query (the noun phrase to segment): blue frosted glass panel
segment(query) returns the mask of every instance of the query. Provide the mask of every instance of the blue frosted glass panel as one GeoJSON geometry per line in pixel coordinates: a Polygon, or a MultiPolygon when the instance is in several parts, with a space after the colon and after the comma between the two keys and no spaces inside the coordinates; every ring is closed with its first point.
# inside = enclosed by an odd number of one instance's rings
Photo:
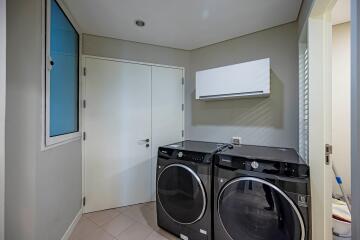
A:
{"type": "Polygon", "coordinates": [[[79,36],[75,29],[72,25],[55,0],[51,0],[51,6],[50,55],[54,64],[50,74],[50,137],[57,136],[79,131],[78,103],[79,81],[79,65],[78,67],[79,58],[78,54],[79,50],[79,36]]]}

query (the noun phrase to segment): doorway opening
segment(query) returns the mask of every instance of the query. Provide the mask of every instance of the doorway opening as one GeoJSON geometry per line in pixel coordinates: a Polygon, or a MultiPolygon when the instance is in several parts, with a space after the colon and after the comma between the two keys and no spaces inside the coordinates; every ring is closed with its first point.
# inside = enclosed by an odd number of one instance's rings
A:
{"type": "Polygon", "coordinates": [[[332,139],[332,154],[331,158],[333,171],[332,192],[332,226],[334,239],[350,239],[351,237],[351,142],[351,23],[350,10],[351,0],[337,0],[332,10],[332,78],[331,83],[332,87],[331,116],[332,127],[331,131],[332,139]]]}
{"type": "Polygon", "coordinates": [[[350,0],[319,0],[314,3],[307,22],[301,32],[299,40],[299,153],[310,165],[312,204],[312,239],[351,239],[351,218],[350,214],[351,196],[350,186],[351,176],[350,172],[351,152],[351,126],[350,115],[351,111],[350,76],[350,0]]]}

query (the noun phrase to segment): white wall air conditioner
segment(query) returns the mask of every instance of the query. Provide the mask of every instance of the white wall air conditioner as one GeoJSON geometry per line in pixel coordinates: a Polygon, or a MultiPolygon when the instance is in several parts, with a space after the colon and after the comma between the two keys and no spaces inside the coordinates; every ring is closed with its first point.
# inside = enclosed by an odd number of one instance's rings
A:
{"type": "Polygon", "coordinates": [[[270,95],[270,58],[264,59],[227,66],[205,70],[196,72],[196,99],[205,100],[215,100],[236,98],[245,97],[262,97],[270,95]]]}

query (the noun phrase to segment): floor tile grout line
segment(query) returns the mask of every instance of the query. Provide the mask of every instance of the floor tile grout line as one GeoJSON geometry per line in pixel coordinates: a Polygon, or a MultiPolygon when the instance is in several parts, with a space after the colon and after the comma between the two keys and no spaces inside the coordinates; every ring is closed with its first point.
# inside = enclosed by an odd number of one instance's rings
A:
{"type": "MultiPolygon", "coordinates": [[[[137,205],[133,205],[125,207],[124,211],[122,212],[117,212],[119,213],[110,220],[109,221],[102,225],[100,225],[95,222],[90,218],[88,216],[87,218],[94,223],[100,228],[108,234],[109,234],[116,239],[119,235],[127,230],[136,223],[140,224],[145,227],[147,227],[153,231],[155,230],[151,227],[152,226],[146,225],[134,217],[126,214],[125,213],[126,210],[130,209],[131,206],[136,206],[138,205],[141,206],[141,204],[137,204],[137,205]],[[104,227],[109,223],[115,220],[115,219],[121,215],[122,215],[131,219],[131,220],[135,222],[131,224],[123,230],[118,234],[115,236],[111,233],[107,231],[104,227]]],[[[115,209],[121,209],[119,208],[112,208],[115,209]]],[[[106,211],[105,209],[104,211],[106,211]]]]}
{"type": "MultiPolygon", "coordinates": [[[[135,224],[135,223],[136,222],[132,223],[127,227],[120,232],[120,233],[115,236],[110,233],[105,229],[102,229],[108,233],[112,236],[113,236],[115,240],[119,240],[118,239],[117,237],[122,233],[129,229],[129,228],[135,224]]],[[[119,215],[120,217],[120,214],[119,215]]]]}
{"type": "MultiPolygon", "coordinates": [[[[106,231],[100,226],[92,220],[90,218],[86,217],[85,217],[86,219],[95,225],[96,225],[97,229],[95,231],[101,230],[103,231],[111,237],[114,239],[112,240],[118,240],[112,236],[114,235],[112,235],[106,231]]],[[[81,236],[76,237],[78,238],[80,237],[81,240],[83,237],[89,237],[87,236],[91,233],[87,233],[87,234],[81,236]]],[[[83,214],[82,216],[84,216],[83,214]]]]}
{"type": "MultiPolygon", "coordinates": [[[[123,214],[128,217],[137,222],[143,224],[141,225],[146,225],[143,223],[135,217],[130,215],[129,213],[129,215],[124,212],[123,214]]],[[[147,226],[149,226],[148,224],[147,226]]]]}
{"type": "MultiPolygon", "coordinates": [[[[125,228],[127,229],[118,234],[115,238],[115,240],[119,240],[118,237],[119,236],[132,226],[135,224],[133,224],[127,228],[125,228]]],[[[142,240],[146,240],[149,236],[150,238],[150,236],[154,231],[155,230],[151,229],[151,233],[149,234],[150,235],[145,238],[142,240]]]]}
{"type": "MultiPolygon", "coordinates": [[[[157,228],[156,217],[156,206],[150,205],[155,203],[154,202],[142,203],[128,206],[124,207],[108,209],[109,210],[118,210],[122,209],[122,211],[116,211],[116,215],[112,216],[110,220],[105,223],[101,225],[97,223],[86,214],[82,214],[82,218],[83,217],[91,222],[96,225],[96,227],[103,231],[107,234],[114,240],[119,240],[118,238],[119,236],[137,223],[144,227],[148,228],[152,232],[144,240],[150,239],[153,234],[158,234],[165,239],[173,239],[169,238],[161,232],[161,228],[157,228]],[[115,236],[111,233],[106,230],[105,226],[115,220],[115,219],[121,215],[127,217],[134,222],[124,229],[117,235],[115,236]],[[154,218],[153,224],[150,224],[144,216],[144,220],[148,222],[146,224],[131,213],[135,208],[138,208],[134,211],[138,210],[142,212],[146,212],[150,216],[154,218]]],[[[106,209],[102,211],[107,211],[106,209]]]]}
{"type": "MultiPolygon", "coordinates": [[[[94,221],[94,220],[87,216],[84,215],[88,214],[90,213],[83,214],[83,216],[84,216],[89,220],[95,224],[99,227],[102,228],[102,226],[103,226],[112,221],[121,214],[121,212],[117,212],[117,216],[116,214],[115,216],[111,218],[112,219],[102,225],[99,224],[94,221]]],[[[110,210],[116,209],[117,208],[112,208],[114,209],[111,209],[99,211],[100,212],[105,211],[103,212],[110,210]]],[[[96,213],[95,211],[94,213],[96,213]]]]}
{"type": "MultiPolygon", "coordinates": [[[[159,232],[158,229],[154,229],[153,227],[148,224],[146,224],[142,222],[135,217],[130,214],[126,214],[126,210],[123,212],[119,214],[121,214],[125,215],[125,216],[130,218],[137,223],[152,230],[151,234],[145,239],[144,240],[148,239],[151,235],[154,232],[160,234],[162,237],[167,238],[159,232]]],[[[138,207],[144,205],[142,204],[136,204],[138,205],[133,205],[129,206],[127,210],[131,211],[130,208],[130,207],[134,207],[134,206],[138,207]]],[[[122,232],[118,234],[115,238],[118,239],[117,237],[126,230],[123,230],[122,232]]],[[[127,228],[127,229],[131,227],[133,224],[127,228]]],[[[148,210],[149,212],[154,210],[148,210]]]]}

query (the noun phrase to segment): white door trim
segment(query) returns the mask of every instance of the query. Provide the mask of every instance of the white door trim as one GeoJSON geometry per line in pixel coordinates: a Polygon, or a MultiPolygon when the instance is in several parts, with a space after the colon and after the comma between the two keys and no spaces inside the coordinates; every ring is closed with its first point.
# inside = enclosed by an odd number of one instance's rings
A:
{"type": "Polygon", "coordinates": [[[359,111],[360,103],[360,70],[359,66],[360,62],[360,4],[359,0],[352,0],[351,3],[351,64],[351,150],[351,182],[352,190],[351,188],[352,196],[352,239],[360,239],[360,190],[357,184],[360,180],[360,176],[358,172],[360,168],[360,109],[359,111]]]}
{"type": "MultiPolygon", "coordinates": [[[[86,66],[86,58],[90,58],[97,59],[113,61],[119,62],[130,63],[152,66],[162,67],[182,70],[183,74],[184,83],[183,88],[183,98],[182,100],[184,105],[183,118],[182,120],[183,124],[184,134],[185,134],[185,108],[186,110],[185,101],[185,83],[186,85],[185,76],[185,67],[176,66],[160,64],[145,62],[128,60],[124,59],[115,58],[103,57],[93,55],[81,54],[81,64],[82,68],[80,69],[81,75],[80,83],[81,87],[80,102],[81,102],[80,113],[80,118],[82,130],[86,129],[85,122],[84,114],[83,101],[86,100],[86,77],[83,70],[86,66]]],[[[82,176],[82,199],[84,199],[86,194],[85,193],[85,161],[84,150],[85,152],[84,140],[82,139],[82,176]]],[[[82,206],[83,214],[85,208],[82,206]]],[[[182,139],[185,140],[185,135],[182,139]]]]}
{"type": "Polygon", "coordinates": [[[92,58],[105,60],[121,62],[130,63],[145,65],[150,66],[154,66],[163,67],[179,69],[185,70],[185,68],[184,67],[168,65],[160,64],[145,62],[129,60],[116,58],[103,57],[92,55],[88,55],[84,54],[82,55],[83,59],[86,58],[92,58]]]}

